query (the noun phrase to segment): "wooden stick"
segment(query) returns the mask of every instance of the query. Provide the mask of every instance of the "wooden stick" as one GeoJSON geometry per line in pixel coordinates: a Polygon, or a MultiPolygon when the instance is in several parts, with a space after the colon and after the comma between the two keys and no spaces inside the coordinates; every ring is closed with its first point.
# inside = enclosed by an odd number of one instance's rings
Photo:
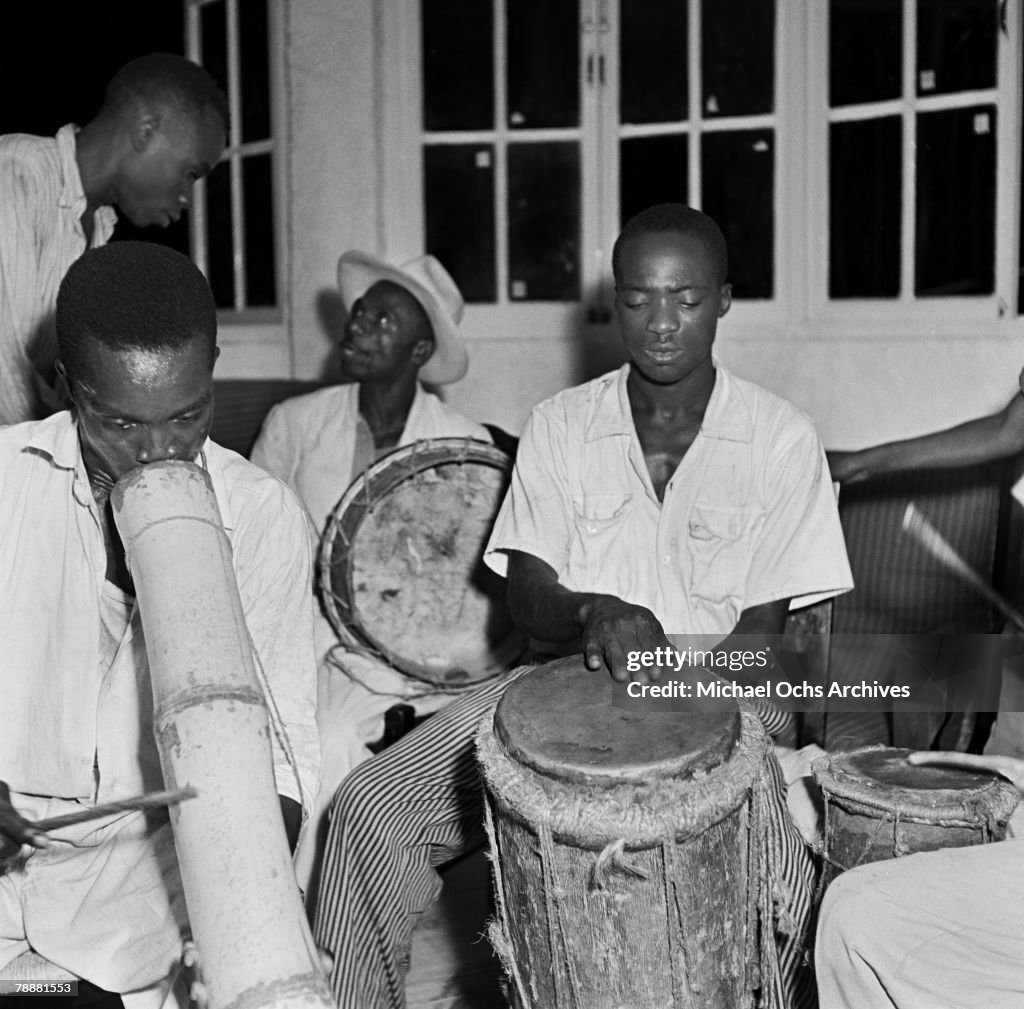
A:
{"type": "Polygon", "coordinates": [[[1024,616],[970,566],[911,502],[906,508],[902,525],[903,531],[910,535],[944,566],[958,576],[1003,613],[1019,630],[1024,631],[1024,616]]]}
{"type": "Polygon", "coordinates": [[[31,825],[37,829],[48,832],[68,826],[101,818],[108,815],[130,811],[140,811],[173,805],[198,795],[194,788],[186,787],[178,790],[153,792],[127,799],[84,808],[80,811],[36,821],[31,825]]]}

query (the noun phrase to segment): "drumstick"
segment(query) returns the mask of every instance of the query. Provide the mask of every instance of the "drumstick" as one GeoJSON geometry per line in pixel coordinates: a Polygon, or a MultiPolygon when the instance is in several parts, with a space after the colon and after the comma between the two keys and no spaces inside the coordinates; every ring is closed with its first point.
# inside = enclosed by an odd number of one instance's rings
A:
{"type": "Polygon", "coordinates": [[[915,766],[928,765],[945,765],[971,769],[986,770],[1000,775],[1008,780],[1020,790],[1024,792],[1024,761],[1006,756],[986,755],[978,755],[953,751],[921,751],[912,753],[907,756],[907,762],[915,766]]]}
{"type": "Polygon", "coordinates": [[[970,566],[929,522],[914,504],[910,502],[905,511],[902,526],[903,530],[912,536],[938,561],[957,575],[995,606],[1020,630],[1024,632],[1024,616],[970,566]]]}
{"type": "Polygon", "coordinates": [[[84,808],[80,811],[31,822],[32,827],[45,832],[127,811],[141,811],[173,805],[197,795],[196,790],[190,786],[178,790],[153,792],[127,799],[84,808]]]}

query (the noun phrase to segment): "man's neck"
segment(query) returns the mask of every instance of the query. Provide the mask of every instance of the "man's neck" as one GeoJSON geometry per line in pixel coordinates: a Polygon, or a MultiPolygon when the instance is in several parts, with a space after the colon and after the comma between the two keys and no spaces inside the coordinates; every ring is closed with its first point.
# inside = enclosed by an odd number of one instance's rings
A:
{"type": "Polygon", "coordinates": [[[99,120],[93,120],[79,131],[75,137],[77,163],[83,192],[87,202],[81,220],[90,240],[95,212],[98,208],[115,202],[114,181],[115,175],[111,152],[115,138],[110,128],[99,120]]]}
{"type": "Polygon", "coordinates": [[[410,380],[382,384],[365,382],[360,383],[358,400],[359,412],[368,425],[378,447],[391,443],[396,444],[404,429],[416,394],[416,379],[414,375],[410,380]]]}
{"type": "Polygon", "coordinates": [[[662,384],[651,381],[641,374],[635,366],[631,366],[627,381],[627,394],[634,414],[639,413],[664,419],[670,422],[672,418],[695,420],[699,423],[704,418],[715,384],[716,374],[713,362],[708,362],[678,381],[670,384],[662,384]]]}

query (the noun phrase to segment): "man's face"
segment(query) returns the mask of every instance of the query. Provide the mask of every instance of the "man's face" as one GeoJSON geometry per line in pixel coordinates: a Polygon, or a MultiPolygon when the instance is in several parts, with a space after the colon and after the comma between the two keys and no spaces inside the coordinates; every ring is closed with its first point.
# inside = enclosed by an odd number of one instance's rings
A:
{"type": "Polygon", "coordinates": [[[342,369],[345,376],[358,381],[374,380],[379,381],[396,380],[405,374],[414,374],[429,357],[433,347],[425,314],[414,296],[400,285],[387,281],[379,281],[369,288],[364,295],[352,304],[340,346],[342,369]]]}
{"type": "Polygon", "coordinates": [[[693,236],[669,232],[636,236],[621,249],[620,268],[616,283],[616,311],[622,337],[633,366],[649,381],[659,384],[674,384],[709,362],[718,322],[731,306],[731,284],[719,284],[715,268],[701,241],[693,236]]]}
{"type": "Polygon", "coordinates": [[[207,175],[219,159],[225,145],[225,131],[218,115],[209,107],[198,120],[171,109],[163,109],[155,119],[146,120],[134,131],[132,151],[122,163],[116,184],[115,203],[134,225],[167,227],[172,221],[177,221],[190,204],[192,186],[196,180],[207,175]]]}
{"type": "Polygon", "coordinates": [[[102,472],[115,481],[139,465],[168,460],[194,461],[207,437],[213,419],[213,387],[210,349],[205,339],[197,338],[181,348],[167,351],[115,350],[94,343],[88,374],[70,377],[71,394],[79,416],[79,435],[85,462],[91,472],[102,472]]]}

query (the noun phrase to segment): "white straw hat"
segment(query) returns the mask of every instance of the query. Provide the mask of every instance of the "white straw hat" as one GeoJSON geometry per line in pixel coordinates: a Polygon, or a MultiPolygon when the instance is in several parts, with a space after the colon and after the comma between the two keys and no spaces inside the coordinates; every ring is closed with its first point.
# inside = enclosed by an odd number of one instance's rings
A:
{"type": "Polygon", "coordinates": [[[425,382],[435,385],[451,383],[462,379],[468,368],[468,352],[458,327],[463,315],[464,301],[456,284],[442,264],[432,255],[422,255],[396,268],[368,252],[353,250],[342,254],[338,264],[338,286],[347,311],[377,281],[391,281],[412,293],[426,312],[432,325],[435,342],[435,351],[419,371],[419,377],[425,382]]]}

